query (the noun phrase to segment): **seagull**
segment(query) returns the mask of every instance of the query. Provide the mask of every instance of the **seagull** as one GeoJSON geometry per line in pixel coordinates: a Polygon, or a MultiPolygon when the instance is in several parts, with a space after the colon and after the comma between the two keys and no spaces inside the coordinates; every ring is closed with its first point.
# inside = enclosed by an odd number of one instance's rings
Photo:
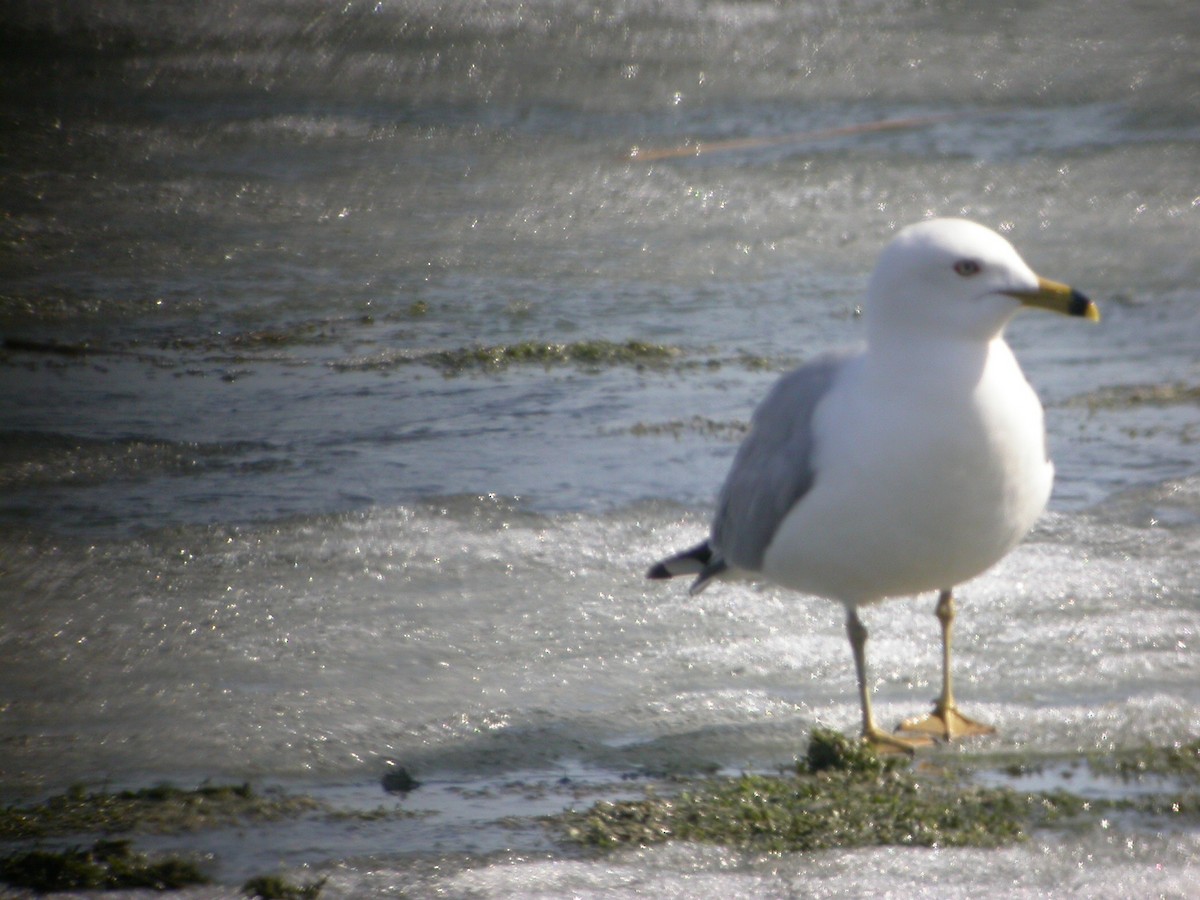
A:
{"type": "Polygon", "coordinates": [[[1037,276],[1006,239],[979,223],[939,217],[905,227],[884,248],[868,284],[864,308],[866,343],[862,350],[824,355],[782,376],[758,408],[722,487],[708,539],[654,565],[647,574],[652,580],[695,574],[689,593],[698,594],[714,581],[741,573],[844,604],[861,706],[863,739],[883,752],[913,752],[917,746],[995,731],[959,712],[952,689],[951,650],[955,587],[987,570],[1017,545],[1033,526],[1050,496],[1054,470],[1047,454],[1042,407],[1004,339],[1004,329],[1020,308],[1032,307],[1099,321],[1096,304],[1069,286],[1037,276]],[[878,601],[936,590],[943,655],[942,690],[929,716],[900,723],[896,735],[882,730],[873,718],[866,660],[867,631],[858,610],[878,601]]]}

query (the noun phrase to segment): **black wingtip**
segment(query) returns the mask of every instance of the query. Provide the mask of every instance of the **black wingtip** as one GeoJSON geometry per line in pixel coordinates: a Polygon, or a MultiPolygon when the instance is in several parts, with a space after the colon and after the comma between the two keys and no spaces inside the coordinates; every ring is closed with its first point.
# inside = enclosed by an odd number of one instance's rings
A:
{"type": "Polygon", "coordinates": [[[707,540],[689,549],[660,561],[651,567],[647,572],[647,578],[655,580],[667,579],[686,574],[697,574],[703,572],[712,560],[713,552],[707,540]]]}
{"type": "Polygon", "coordinates": [[[660,562],[651,567],[646,574],[647,579],[658,580],[669,579],[673,577],[665,564],[660,562]]]}

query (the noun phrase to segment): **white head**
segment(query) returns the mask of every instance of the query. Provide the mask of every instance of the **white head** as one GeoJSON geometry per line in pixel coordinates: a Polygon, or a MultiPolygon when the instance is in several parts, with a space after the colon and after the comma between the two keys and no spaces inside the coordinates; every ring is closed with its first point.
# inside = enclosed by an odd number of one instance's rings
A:
{"type": "Polygon", "coordinates": [[[1067,286],[1038,277],[1005,238],[985,227],[963,219],[932,219],[903,228],[882,252],[869,282],[865,312],[869,340],[891,339],[910,340],[917,336],[985,342],[998,336],[1022,305],[1031,305],[1098,320],[1096,308],[1088,299],[1067,286]]]}

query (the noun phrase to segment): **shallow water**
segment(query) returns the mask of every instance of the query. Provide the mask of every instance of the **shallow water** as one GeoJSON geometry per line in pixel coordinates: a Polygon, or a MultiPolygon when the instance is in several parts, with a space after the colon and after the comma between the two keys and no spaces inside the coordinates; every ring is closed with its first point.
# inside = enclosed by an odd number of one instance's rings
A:
{"type": "MultiPolygon", "coordinates": [[[[1069,885],[1081,892],[1187,894],[1195,833],[1068,836],[999,852],[885,850],[757,860],[710,848],[667,847],[598,860],[570,859],[534,827],[514,837],[475,824],[512,815],[509,781],[610,788],[624,776],[787,766],[816,723],[852,730],[857,708],[840,612],[827,602],[737,583],[695,597],[641,579],[649,561],[702,535],[713,496],[754,403],[788,364],[861,337],[855,308],[875,254],[896,227],[931,214],[967,215],[1004,231],[1038,271],[1089,292],[1105,315],[1099,326],[1026,313],[1008,336],[1044,403],[1058,478],[1049,513],[1023,547],[961,591],[957,671],[964,707],[1002,732],[975,749],[1055,754],[1173,741],[1200,733],[1196,646],[1200,525],[1198,90],[1195,17],[1181,4],[1094,3],[1085,19],[1056,3],[962,9],[901,3],[544,3],[206,4],[203,11],[33,3],[4,11],[0,339],[0,790],[21,800],[84,784],[264,778],[315,791],[373,790],[388,764],[403,764],[429,785],[403,802],[441,807],[406,834],[373,834],[362,847],[323,848],[311,835],[253,858],[333,873],[328,893],[783,895],[796,891],[963,895],[1000,882],[1027,896],[1069,885]],[[673,350],[666,362],[442,367],[429,354],[478,345],[645,340],[673,350]],[[764,144],[645,163],[628,153],[749,137],[764,144]],[[930,116],[933,124],[806,141],[827,128],[930,116]],[[496,794],[473,813],[455,785],[496,794]]],[[[871,608],[871,665],[885,722],[920,711],[938,688],[933,597],[871,608]]],[[[231,884],[253,867],[228,846],[215,864],[231,884]]],[[[575,799],[549,790],[554,809],[575,799]]]]}

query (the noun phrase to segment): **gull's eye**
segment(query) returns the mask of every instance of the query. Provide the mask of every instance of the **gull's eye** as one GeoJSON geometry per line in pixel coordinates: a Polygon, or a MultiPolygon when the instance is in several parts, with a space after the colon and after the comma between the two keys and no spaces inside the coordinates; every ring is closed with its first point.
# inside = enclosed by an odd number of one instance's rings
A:
{"type": "Polygon", "coordinates": [[[978,274],[981,270],[981,266],[977,261],[970,259],[964,259],[955,263],[953,267],[954,271],[959,275],[965,277],[969,277],[978,274]]]}

